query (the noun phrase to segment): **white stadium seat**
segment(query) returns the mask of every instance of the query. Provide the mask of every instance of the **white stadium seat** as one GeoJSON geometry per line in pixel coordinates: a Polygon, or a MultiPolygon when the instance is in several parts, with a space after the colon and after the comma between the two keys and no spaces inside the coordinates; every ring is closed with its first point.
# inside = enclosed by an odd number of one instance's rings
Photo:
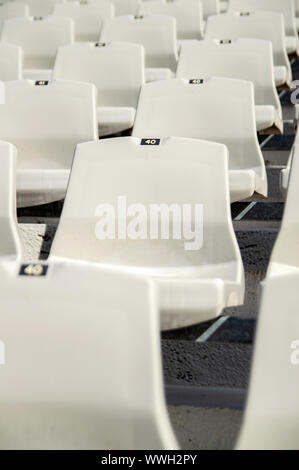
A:
{"type": "Polygon", "coordinates": [[[178,79],[149,83],[142,87],[132,135],[140,137],[146,135],[158,137],[168,135],[203,139],[222,143],[227,145],[229,152],[230,185],[231,201],[233,202],[250,197],[255,191],[265,196],[267,195],[267,180],[263,157],[258,144],[254,114],[254,90],[252,82],[222,78],[212,78],[204,80],[190,76],[190,79],[178,79]]]}
{"type": "Polygon", "coordinates": [[[283,129],[282,114],[282,109],[275,85],[272,45],[270,41],[239,38],[241,39],[227,40],[216,39],[200,41],[194,41],[183,44],[180,53],[177,71],[177,78],[195,77],[208,78],[214,76],[241,79],[250,81],[254,83],[257,127],[258,131],[266,131],[271,134],[276,133],[282,133],[283,129]]]}
{"type": "Polygon", "coordinates": [[[1,30],[3,26],[3,22],[7,19],[18,17],[27,16],[29,15],[29,9],[28,5],[24,4],[25,3],[12,1],[10,2],[4,3],[0,3],[0,30],[1,30]]]}
{"type": "Polygon", "coordinates": [[[290,63],[287,55],[286,48],[284,28],[284,19],[282,14],[274,12],[265,12],[261,11],[253,12],[241,12],[237,12],[211,16],[208,19],[206,28],[205,39],[212,39],[216,38],[227,39],[237,39],[238,37],[260,39],[269,40],[272,42],[274,58],[275,74],[276,85],[281,86],[285,85],[289,87],[292,81],[292,73],[290,63]]]}
{"type": "Polygon", "coordinates": [[[48,16],[53,14],[54,8],[56,4],[66,1],[67,0],[17,0],[27,5],[29,8],[29,15],[32,16],[48,16]]]}
{"type": "Polygon", "coordinates": [[[3,82],[3,102],[0,107],[0,139],[13,143],[16,147],[18,152],[17,179],[18,207],[45,203],[61,199],[64,197],[70,169],[76,144],[82,142],[97,138],[96,104],[96,88],[91,84],[64,81],[44,82],[24,81],[3,82]]]}
{"type": "Polygon", "coordinates": [[[21,47],[12,44],[0,43],[0,81],[18,80],[22,79],[23,63],[23,52],[21,47]]]}
{"type": "Polygon", "coordinates": [[[249,395],[243,425],[237,446],[238,449],[272,450],[298,450],[298,432],[299,413],[298,398],[299,376],[298,372],[299,330],[299,319],[298,315],[299,305],[299,255],[298,246],[299,232],[298,199],[299,153],[293,159],[290,181],[281,229],[273,250],[267,275],[263,288],[262,304],[259,319],[249,391],[249,395]]]}
{"type": "Polygon", "coordinates": [[[217,317],[225,306],[242,304],[243,300],[243,267],[231,220],[229,201],[227,154],[225,146],[209,142],[171,137],[162,139],[122,137],[77,145],[70,180],[62,214],[51,250],[50,259],[63,258],[87,261],[153,279],[158,290],[158,302],[161,313],[161,327],[167,329],[185,326],[217,317]],[[134,227],[126,226],[126,217],[137,215],[138,221],[133,221],[134,227]],[[118,233],[110,232],[110,224],[115,224],[114,215],[118,221],[118,233]],[[158,212],[166,206],[170,210],[164,219],[158,212]],[[193,235],[187,235],[187,225],[196,225],[193,235]],[[106,215],[101,203],[114,212],[106,215]],[[203,206],[203,219],[199,208],[203,206]],[[105,232],[104,226],[108,227],[109,233],[105,232]]]}
{"type": "Polygon", "coordinates": [[[79,450],[125,450],[129,449],[152,450],[178,450],[178,445],[168,417],[164,398],[159,333],[159,315],[155,292],[151,282],[134,276],[100,269],[95,265],[59,261],[55,264],[14,266],[10,270],[0,262],[0,322],[1,338],[5,343],[5,367],[0,367],[1,386],[0,390],[1,436],[0,449],[79,450]]]}
{"type": "Polygon", "coordinates": [[[53,74],[54,79],[82,81],[94,83],[98,90],[98,114],[99,132],[100,136],[112,134],[132,128],[134,121],[140,89],[144,82],[144,48],[138,44],[119,42],[110,42],[106,43],[77,43],[72,45],[59,47],[57,54],[53,74]]]}
{"type": "Polygon", "coordinates": [[[0,179],[0,232],[1,236],[0,243],[0,258],[2,263],[9,261],[15,262],[20,260],[22,253],[22,246],[18,232],[16,214],[16,168],[17,152],[15,147],[8,142],[0,141],[0,162],[1,166],[0,179]]]}
{"type": "Polygon", "coordinates": [[[177,22],[177,36],[179,40],[198,39],[203,38],[203,21],[201,0],[188,0],[187,2],[184,0],[152,0],[141,3],[138,14],[141,15],[153,14],[158,15],[166,15],[175,17],[177,22]]]}
{"type": "Polygon", "coordinates": [[[146,56],[146,65],[147,71],[146,80],[149,81],[166,78],[170,78],[172,73],[175,73],[177,65],[177,59],[176,20],[172,17],[157,15],[134,16],[133,15],[116,17],[109,20],[105,20],[100,40],[102,42],[118,41],[133,42],[143,45],[145,49],[146,56]]]}
{"type": "Polygon", "coordinates": [[[49,79],[54,63],[57,47],[73,42],[74,26],[72,20],[68,18],[62,18],[51,16],[46,17],[23,17],[6,20],[4,23],[1,36],[1,42],[12,43],[21,46],[24,52],[24,77],[38,80],[45,79],[49,79]]]}
{"type": "Polygon", "coordinates": [[[286,47],[288,53],[297,53],[299,48],[298,40],[298,36],[296,27],[295,10],[294,0],[229,0],[229,7],[228,12],[241,11],[272,11],[278,12],[283,14],[284,18],[285,31],[286,39],[286,47]]]}
{"type": "Polygon", "coordinates": [[[81,0],[79,1],[71,1],[61,4],[57,4],[54,10],[54,15],[59,17],[61,16],[71,18],[73,19],[75,26],[75,41],[97,41],[101,31],[104,20],[113,16],[114,16],[114,6],[110,1],[106,0],[96,1],[98,0],[81,0]]]}
{"type": "Polygon", "coordinates": [[[116,16],[127,15],[133,15],[137,14],[139,6],[141,2],[141,0],[113,0],[113,2],[115,9],[115,14],[116,16]]]}

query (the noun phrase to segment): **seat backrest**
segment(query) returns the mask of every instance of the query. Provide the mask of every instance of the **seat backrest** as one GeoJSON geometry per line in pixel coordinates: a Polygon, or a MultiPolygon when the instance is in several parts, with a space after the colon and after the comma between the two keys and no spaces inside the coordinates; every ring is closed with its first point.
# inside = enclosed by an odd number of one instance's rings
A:
{"type": "Polygon", "coordinates": [[[286,50],[286,46],[284,28],[284,19],[282,13],[260,11],[254,12],[245,11],[247,12],[237,11],[239,12],[210,16],[207,22],[205,38],[210,39],[218,38],[225,39],[237,39],[238,37],[260,39],[269,40],[272,42],[275,66],[283,66],[287,67],[288,73],[288,79],[292,81],[292,73],[286,50]]]}
{"type": "Polygon", "coordinates": [[[3,384],[0,391],[1,435],[1,449],[119,449],[177,449],[178,445],[167,414],[163,389],[158,307],[155,290],[150,281],[131,275],[104,270],[82,263],[60,263],[42,267],[43,275],[30,275],[31,270],[41,273],[41,265],[18,267],[11,274],[0,265],[0,339],[4,352],[1,356],[0,377],[3,384]],[[114,338],[117,342],[117,349],[110,337],[117,324],[114,338]],[[19,275],[25,268],[29,275],[19,275]]]}
{"type": "Polygon", "coordinates": [[[45,16],[52,15],[56,4],[65,2],[67,0],[17,0],[28,5],[29,9],[29,15],[32,16],[45,16]]]}
{"type": "Polygon", "coordinates": [[[168,135],[203,139],[226,144],[229,150],[229,163],[230,169],[243,169],[248,168],[248,162],[246,156],[250,154],[253,159],[258,158],[253,166],[260,166],[260,153],[256,133],[254,106],[254,88],[252,83],[245,81],[222,78],[211,78],[203,80],[190,77],[190,79],[177,79],[148,83],[143,86],[140,96],[132,135],[141,137],[147,135],[158,137],[168,135]]]}
{"type": "Polygon", "coordinates": [[[220,0],[201,0],[203,11],[203,16],[204,20],[207,20],[208,16],[213,15],[219,14],[220,12],[220,0]]]}
{"type": "Polygon", "coordinates": [[[29,6],[21,2],[16,2],[12,1],[14,2],[4,3],[0,3],[0,29],[2,29],[3,24],[4,20],[11,18],[20,17],[29,15],[29,6]]]}
{"type": "Polygon", "coordinates": [[[22,78],[23,60],[23,52],[21,47],[12,44],[0,43],[0,81],[19,80],[22,78]]]}
{"type": "Polygon", "coordinates": [[[24,67],[27,69],[45,69],[53,67],[57,48],[61,45],[68,44],[73,42],[74,26],[72,20],[68,18],[50,16],[48,17],[24,17],[5,20],[1,36],[1,41],[18,45],[24,50],[24,67]]]}
{"type": "Polygon", "coordinates": [[[166,15],[175,17],[177,22],[177,33],[178,39],[197,39],[203,37],[203,27],[202,6],[200,0],[188,0],[187,2],[184,0],[151,0],[142,3],[139,8],[139,15],[153,14],[160,15],[166,15]]]}
{"type": "Polygon", "coordinates": [[[213,76],[224,77],[247,80],[253,82],[255,95],[255,105],[272,105],[281,113],[281,106],[275,85],[273,58],[272,45],[270,41],[240,38],[239,39],[229,40],[213,39],[201,41],[195,41],[183,44],[181,48],[177,71],[177,77],[181,78],[192,77],[208,78],[213,76]]]}
{"type": "Polygon", "coordinates": [[[21,81],[4,82],[4,102],[0,107],[0,139],[9,141],[17,147],[18,153],[18,168],[39,169],[65,169],[70,168],[72,162],[74,149],[77,143],[91,140],[97,138],[96,106],[96,89],[92,84],[66,81],[38,82],[25,80],[21,81]]]}
{"type": "Polygon", "coordinates": [[[146,67],[161,68],[169,68],[174,71],[176,70],[177,60],[176,25],[176,20],[172,17],[156,15],[134,16],[133,15],[116,17],[111,19],[105,20],[100,40],[103,42],[116,41],[134,42],[144,46],[146,54],[146,67]]]}
{"type": "Polygon", "coordinates": [[[294,0],[229,0],[229,7],[228,12],[241,11],[272,11],[282,13],[284,17],[285,31],[286,36],[297,36],[297,33],[295,17],[295,7],[294,0]]]}
{"type": "Polygon", "coordinates": [[[65,3],[57,4],[54,10],[54,15],[72,18],[75,25],[75,41],[97,41],[101,31],[104,19],[114,17],[114,5],[108,0],[80,0],[78,1],[70,1],[65,3]]]}
{"type": "Polygon", "coordinates": [[[72,45],[65,46],[61,46],[58,50],[54,67],[53,74],[53,79],[72,80],[90,82],[94,84],[98,90],[98,106],[128,106],[137,107],[138,100],[140,89],[145,80],[144,75],[144,48],[138,44],[117,42],[111,42],[109,43],[76,43],[72,45]]]}
{"type": "Polygon", "coordinates": [[[116,16],[125,15],[133,15],[137,14],[139,6],[141,2],[141,0],[113,0],[113,2],[115,9],[115,14],[116,16]]]}
{"type": "MultiPolygon", "coordinates": [[[[134,270],[138,268],[142,272],[152,268],[166,269],[176,267],[195,268],[202,264],[209,264],[236,260],[235,242],[231,232],[227,161],[227,149],[223,145],[197,140],[171,137],[158,140],[149,137],[145,134],[144,139],[128,137],[108,139],[78,145],[75,156],[62,215],[51,250],[51,256],[71,258],[112,265],[134,270]],[[190,205],[192,225],[197,217],[203,231],[203,244],[201,248],[191,252],[186,250],[184,237],[151,236],[156,227],[152,210],[161,204],[168,207],[190,205]],[[201,224],[199,215],[195,216],[195,204],[203,205],[203,224],[201,224]],[[137,234],[139,222],[141,228],[148,220],[150,227],[146,226],[143,235],[137,234]],[[131,216],[137,216],[140,210],[139,221],[130,225],[131,216]],[[104,237],[101,229],[110,231],[104,237]]],[[[184,220],[169,215],[171,228],[177,223],[182,228],[184,220]]]]}
{"type": "Polygon", "coordinates": [[[19,235],[16,214],[16,174],[17,152],[15,147],[11,143],[0,141],[0,162],[1,166],[0,179],[0,258],[3,262],[4,257],[13,260],[19,260],[22,254],[22,246],[19,235]]]}

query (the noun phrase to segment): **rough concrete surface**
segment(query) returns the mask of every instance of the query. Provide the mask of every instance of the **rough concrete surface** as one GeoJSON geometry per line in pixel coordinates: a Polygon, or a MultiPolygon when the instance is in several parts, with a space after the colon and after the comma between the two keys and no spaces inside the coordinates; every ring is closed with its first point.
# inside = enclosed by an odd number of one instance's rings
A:
{"type": "Polygon", "coordinates": [[[229,450],[233,449],[239,432],[243,415],[241,411],[215,408],[215,409],[180,406],[168,406],[169,415],[180,445],[182,449],[189,450],[229,450]]]}

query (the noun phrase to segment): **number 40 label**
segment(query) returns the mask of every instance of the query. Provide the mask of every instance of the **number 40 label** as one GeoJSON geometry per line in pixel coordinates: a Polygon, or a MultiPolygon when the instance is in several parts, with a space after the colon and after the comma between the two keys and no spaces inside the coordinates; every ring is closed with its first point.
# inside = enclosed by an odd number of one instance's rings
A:
{"type": "Polygon", "coordinates": [[[141,139],[141,145],[160,145],[160,139],[152,139],[146,138],[148,139],[141,139]]]}

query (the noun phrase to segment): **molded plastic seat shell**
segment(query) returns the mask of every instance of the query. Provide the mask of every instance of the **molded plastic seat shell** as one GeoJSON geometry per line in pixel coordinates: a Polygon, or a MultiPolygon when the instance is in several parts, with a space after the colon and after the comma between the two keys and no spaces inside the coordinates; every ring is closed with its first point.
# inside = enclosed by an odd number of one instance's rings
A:
{"type": "Polygon", "coordinates": [[[135,16],[129,15],[116,17],[109,20],[105,20],[102,32],[100,38],[100,42],[120,41],[137,43],[143,45],[145,49],[145,59],[146,57],[145,67],[153,70],[151,79],[155,79],[154,72],[158,68],[158,80],[169,76],[169,68],[173,73],[176,71],[178,55],[177,56],[176,23],[175,18],[166,16],[154,15],[135,16]]]}
{"type": "Polygon", "coordinates": [[[272,43],[269,41],[239,38],[234,40],[222,41],[218,39],[199,41],[193,41],[182,45],[177,70],[177,77],[181,78],[190,77],[195,77],[208,78],[213,76],[233,78],[247,80],[253,82],[255,95],[256,115],[257,129],[265,131],[267,128],[269,133],[283,133],[282,111],[280,101],[275,86],[272,43]]]}
{"type": "Polygon", "coordinates": [[[96,89],[92,84],[66,81],[55,81],[44,85],[25,80],[3,83],[4,102],[0,107],[0,138],[14,144],[18,152],[17,178],[18,206],[41,204],[61,199],[64,197],[76,143],[97,139],[96,102],[96,89]]]}
{"type": "MultiPolygon", "coordinates": [[[[217,317],[224,307],[241,304],[243,300],[244,286],[242,262],[231,221],[228,184],[227,149],[222,145],[203,141],[170,137],[161,139],[159,145],[143,145],[140,138],[125,137],[104,140],[77,145],[69,185],[60,222],[51,248],[50,259],[63,258],[87,261],[152,278],[158,289],[158,303],[161,314],[161,328],[166,329],[182,327],[217,317]],[[126,235],[124,239],[115,232],[110,237],[102,239],[98,232],[101,221],[101,203],[110,204],[117,217],[122,217],[119,207],[119,196],[125,196],[128,210],[132,203],[150,210],[152,204],[177,204],[181,208],[183,204],[190,204],[192,221],[198,220],[196,245],[186,247],[185,242],[191,242],[192,236],[185,240],[185,221],[177,218],[173,219],[181,228],[181,238],[166,237],[159,235],[151,237],[148,229],[148,236],[132,238],[126,235]],[[195,204],[203,204],[203,225],[195,214],[195,204]]],[[[155,224],[154,217],[149,216],[150,224],[155,224]]]]}
{"type": "Polygon", "coordinates": [[[29,9],[28,5],[21,2],[14,1],[10,1],[10,2],[1,3],[0,6],[0,30],[1,30],[3,26],[3,22],[8,19],[17,17],[28,16],[29,14],[29,9]]]}
{"type": "Polygon", "coordinates": [[[111,42],[106,44],[98,43],[80,43],[59,47],[57,54],[53,74],[53,79],[72,80],[91,82],[96,86],[98,91],[98,110],[99,134],[102,136],[117,133],[133,127],[140,89],[145,80],[144,65],[144,50],[142,46],[133,43],[111,42]]]}
{"type": "Polygon", "coordinates": [[[99,37],[102,28],[103,22],[106,18],[111,18],[114,14],[114,6],[110,1],[104,0],[96,1],[98,0],[86,0],[82,1],[70,1],[56,5],[53,13],[55,16],[72,18],[75,26],[75,41],[97,41],[99,37]]]}
{"type": "Polygon", "coordinates": [[[295,0],[229,0],[229,7],[228,12],[240,11],[244,11],[248,10],[253,11],[263,11],[278,12],[283,14],[284,18],[285,32],[287,48],[288,53],[297,53],[299,44],[298,43],[298,36],[296,27],[295,12],[295,0]]]}
{"type": "Polygon", "coordinates": [[[5,20],[1,36],[1,41],[18,45],[23,49],[24,53],[25,78],[31,78],[36,80],[49,79],[50,72],[48,70],[53,68],[57,47],[73,42],[74,26],[72,20],[68,18],[50,16],[48,17],[24,17],[5,20]]]}
{"type": "Polygon", "coordinates": [[[132,135],[141,137],[145,135],[160,137],[167,135],[204,139],[225,144],[229,151],[230,189],[232,202],[248,198],[256,191],[265,196],[267,195],[267,180],[264,161],[257,139],[254,112],[254,88],[252,83],[246,81],[221,78],[211,78],[203,81],[198,77],[190,77],[190,79],[176,79],[145,84],[142,88],[132,135]]]}
{"type": "Polygon", "coordinates": [[[0,365],[0,377],[1,449],[61,449],[66,450],[125,449],[147,449],[176,450],[178,446],[168,417],[164,399],[159,334],[159,317],[155,290],[150,281],[121,273],[100,269],[95,265],[59,261],[48,265],[46,276],[18,275],[20,268],[16,263],[0,264],[0,314],[1,346],[5,345],[5,365],[0,365]]]}
{"type": "Polygon", "coordinates": [[[284,67],[286,70],[286,81],[283,85],[290,86],[292,79],[292,73],[290,63],[287,55],[286,48],[284,28],[284,16],[280,13],[265,11],[246,12],[238,11],[240,12],[229,13],[212,16],[208,18],[205,35],[205,39],[212,39],[216,38],[223,39],[237,39],[238,37],[270,40],[272,43],[274,58],[274,66],[284,67]]]}

